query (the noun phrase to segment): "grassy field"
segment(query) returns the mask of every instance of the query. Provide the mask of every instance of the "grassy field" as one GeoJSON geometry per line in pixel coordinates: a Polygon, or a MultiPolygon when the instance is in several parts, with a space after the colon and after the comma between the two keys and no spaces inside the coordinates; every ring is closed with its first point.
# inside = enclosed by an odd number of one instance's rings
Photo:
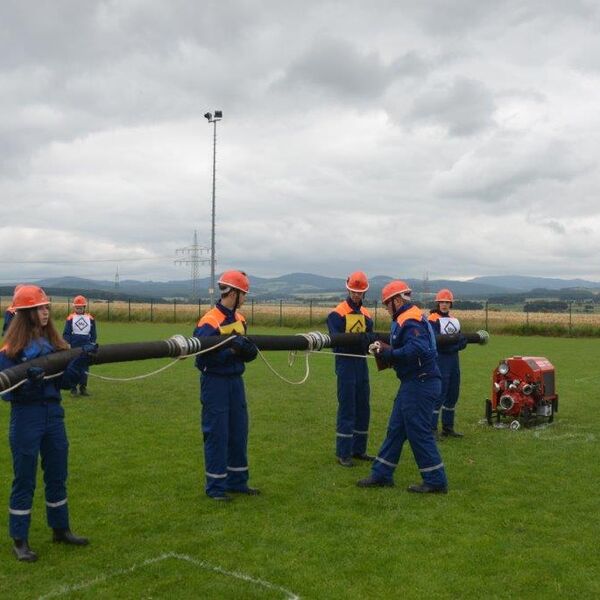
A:
{"type": "MultiPolygon", "coordinates": [[[[487,347],[470,347],[462,354],[463,386],[456,424],[466,438],[440,442],[451,486],[448,496],[421,497],[406,493],[405,486],[420,480],[409,447],[405,446],[394,489],[366,490],[355,487],[356,480],[368,474],[367,465],[344,470],[334,461],[335,381],[331,357],[321,353],[310,358],[311,375],[306,384],[292,387],[276,378],[259,358],[247,368],[246,381],[251,418],[250,449],[251,483],[264,491],[260,497],[239,497],[226,506],[204,497],[202,447],[199,429],[198,374],[188,359],[157,376],[125,384],[90,379],[91,399],[64,397],[71,446],[69,500],[73,530],[92,539],[90,547],[74,548],[52,545],[45,521],[42,480],[38,482],[30,540],[41,559],[35,564],[19,564],[11,554],[8,535],[0,548],[0,598],[222,598],[229,599],[314,598],[321,599],[376,598],[591,598],[600,596],[600,568],[597,482],[600,478],[597,442],[600,438],[598,350],[596,340],[494,336],[487,347]],[[481,423],[493,369],[501,358],[515,354],[545,356],[556,366],[560,411],[553,425],[535,430],[497,430],[481,423]]],[[[397,382],[392,372],[372,370],[372,453],[382,442],[397,382]]],[[[190,334],[191,327],[162,324],[100,323],[100,340],[106,343],[162,339],[174,333],[190,334]]],[[[92,372],[118,377],[141,375],[167,363],[163,360],[96,366],[92,372]]],[[[10,452],[6,441],[0,448],[0,491],[6,503],[11,483],[10,452]]],[[[302,378],[302,360],[289,369],[286,353],[269,353],[266,358],[289,379],[302,378]]],[[[0,428],[6,432],[10,407],[1,405],[0,428]]],[[[254,333],[292,332],[288,330],[254,329],[254,333]]]]}

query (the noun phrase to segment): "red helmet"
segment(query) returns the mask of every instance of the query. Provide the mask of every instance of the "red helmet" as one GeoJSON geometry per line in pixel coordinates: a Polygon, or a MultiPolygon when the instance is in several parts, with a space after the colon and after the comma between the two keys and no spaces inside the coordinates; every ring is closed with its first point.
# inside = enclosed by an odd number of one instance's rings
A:
{"type": "Polygon", "coordinates": [[[248,293],[250,287],[249,280],[246,274],[241,271],[231,270],[223,273],[217,282],[220,284],[238,290],[244,293],[248,293]]]}
{"type": "Polygon", "coordinates": [[[16,310],[26,309],[40,306],[49,305],[50,301],[42,288],[34,285],[22,285],[16,287],[12,303],[12,308],[16,310]]]}
{"type": "Polygon", "coordinates": [[[368,279],[365,273],[361,271],[357,271],[349,275],[346,282],[346,288],[351,292],[363,293],[367,291],[369,287],[368,279]]]}
{"type": "Polygon", "coordinates": [[[385,286],[382,290],[381,298],[383,303],[386,303],[395,296],[402,294],[410,293],[412,291],[408,284],[401,280],[393,280],[385,286]]]}
{"type": "Polygon", "coordinates": [[[438,291],[435,297],[435,301],[438,302],[451,302],[451,304],[454,300],[451,290],[445,288],[438,291]]]}
{"type": "Polygon", "coordinates": [[[82,295],[77,295],[73,300],[73,306],[76,307],[83,307],[87,306],[88,303],[86,298],[82,295]]]}

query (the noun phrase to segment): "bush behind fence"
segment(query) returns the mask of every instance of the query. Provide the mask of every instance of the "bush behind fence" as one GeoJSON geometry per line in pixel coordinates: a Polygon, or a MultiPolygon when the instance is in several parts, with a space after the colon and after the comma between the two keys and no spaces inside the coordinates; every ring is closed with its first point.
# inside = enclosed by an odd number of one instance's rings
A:
{"type": "MultiPolygon", "coordinates": [[[[519,310],[507,310],[505,306],[486,302],[482,310],[457,310],[452,313],[460,319],[464,332],[485,329],[491,333],[500,333],[520,335],[540,335],[600,337],[600,312],[590,312],[574,302],[568,303],[568,309],[563,312],[535,312],[519,310]]],[[[99,321],[167,322],[193,325],[210,306],[208,299],[200,299],[196,305],[175,301],[168,303],[150,301],[146,303],[127,301],[111,301],[90,299],[88,309],[99,321]]],[[[245,302],[242,312],[250,325],[301,328],[325,328],[327,316],[336,304],[312,300],[301,302],[282,301],[259,302],[251,298],[245,302]]],[[[390,318],[384,306],[378,302],[365,302],[374,320],[376,329],[385,330],[389,327],[390,318]]],[[[53,297],[52,302],[53,319],[58,322],[69,314],[72,308],[67,298],[53,297]]],[[[9,304],[11,298],[0,298],[0,307],[3,312],[9,304]]],[[[423,307],[424,312],[428,312],[428,307],[423,307]]]]}

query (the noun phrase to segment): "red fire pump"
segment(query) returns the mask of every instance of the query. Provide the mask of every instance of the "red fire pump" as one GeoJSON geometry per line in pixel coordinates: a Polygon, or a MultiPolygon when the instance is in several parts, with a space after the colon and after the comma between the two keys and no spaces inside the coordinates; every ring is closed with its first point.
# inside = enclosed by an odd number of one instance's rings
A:
{"type": "Polygon", "coordinates": [[[511,420],[510,427],[517,430],[522,423],[525,427],[535,425],[540,419],[547,419],[547,422],[552,422],[555,414],[558,410],[558,396],[555,392],[555,369],[548,359],[543,357],[531,357],[513,356],[500,362],[493,372],[491,399],[487,399],[485,404],[486,418],[488,424],[493,425],[494,416],[498,424],[503,418],[511,420]]]}

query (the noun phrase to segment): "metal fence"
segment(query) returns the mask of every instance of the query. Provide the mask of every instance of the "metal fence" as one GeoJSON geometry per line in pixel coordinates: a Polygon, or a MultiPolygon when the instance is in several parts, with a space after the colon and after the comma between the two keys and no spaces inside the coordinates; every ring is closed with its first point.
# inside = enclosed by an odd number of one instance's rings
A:
{"type": "MultiPolygon", "coordinates": [[[[485,329],[491,332],[501,332],[516,326],[526,329],[554,329],[558,333],[585,334],[586,330],[600,336],[600,313],[598,305],[592,305],[580,302],[568,302],[563,312],[533,312],[524,310],[525,305],[509,307],[488,301],[484,301],[480,310],[453,310],[453,314],[461,320],[463,330],[485,329]]],[[[196,304],[185,303],[177,300],[168,303],[151,300],[145,302],[90,299],[88,309],[99,321],[110,321],[195,323],[210,306],[209,299],[199,299],[196,304]]],[[[328,314],[336,306],[336,301],[308,300],[302,302],[282,300],[267,302],[248,298],[241,311],[245,316],[250,325],[289,327],[308,326],[324,326],[328,314]]],[[[384,306],[376,301],[364,303],[373,318],[376,330],[389,327],[390,318],[384,306]]],[[[65,318],[72,309],[68,298],[54,297],[51,302],[55,319],[65,318]]],[[[0,308],[3,312],[10,303],[11,298],[0,296],[0,308]]],[[[426,313],[430,310],[428,306],[422,309],[426,313]]]]}

